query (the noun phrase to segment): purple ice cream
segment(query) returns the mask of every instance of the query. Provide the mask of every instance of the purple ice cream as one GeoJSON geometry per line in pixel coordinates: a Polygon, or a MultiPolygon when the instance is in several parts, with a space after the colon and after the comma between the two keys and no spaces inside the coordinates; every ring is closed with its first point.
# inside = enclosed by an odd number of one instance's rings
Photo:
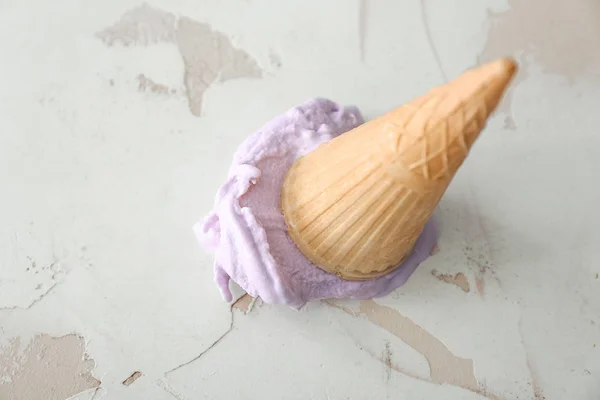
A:
{"type": "Polygon", "coordinates": [[[267,303],[288,305],[299,310],[307,301],[330,298],[343,298],[366,299],[383,296],[404,284],[415,270],[417,266],[429,256],[436,242],[436,232],[431,221],[426,225],[411,254],[399,268],[377,279],[365,281],[347,281],[320,269],[307,260],[288,237],[283,215],[280,208],[280,193],[286,173],[295,160],[323,143],[356,127],[365,121],[356,107],[342,107],[327,99],[312,99],[271,121],[243,142],[237,150],[226,181],[217,193],[214,209],[204,220],[195,225],[194,229],[200,243],[215,256],[215,279],[225,300],[233,300],[228,283],[232,279],[252,296],[258,296],[267,303]]]}

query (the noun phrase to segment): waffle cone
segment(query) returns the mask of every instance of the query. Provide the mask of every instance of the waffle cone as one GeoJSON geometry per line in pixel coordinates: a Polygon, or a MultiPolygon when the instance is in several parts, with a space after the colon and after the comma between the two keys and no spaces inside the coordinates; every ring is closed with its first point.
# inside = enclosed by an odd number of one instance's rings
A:
{"type": "Polygon", "coordinates": [[[410,254],[419,236],[453,177],[499,102],[517,68],[514,60],[506,58],[495,61],[468,71],[456,79],[392,111],[324,144],[295,162],[288,172],[282,188],[282,209],[290,236],[302,253],[317,266],[346,280],[363,280],[376,278],[393,270],[410,254]]]}

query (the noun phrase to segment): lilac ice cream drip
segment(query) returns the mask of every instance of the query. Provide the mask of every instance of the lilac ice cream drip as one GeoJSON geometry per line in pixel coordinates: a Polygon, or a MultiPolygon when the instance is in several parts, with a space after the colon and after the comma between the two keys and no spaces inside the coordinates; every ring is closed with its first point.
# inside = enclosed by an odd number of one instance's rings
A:
{"type": "Polygon", "coordinates": [[[218,191],[213,212],[194,227],[197,238],[204,247],[215,254],[215,280],[225,300],[232,301],[229,283],[231,278],[252,296],[259,296],[267,303],[287,305],[299,309],[308,301],[329,298],[343,298],[366,299],[383,296],[404,284],[422,261],[429,256],[436,242],[436,231],[431,221],[426,225],[411,254],[399,268],[377,279],[365,281],[347,281],[321,270],[306,259],[289,238],[280,205],[280,193],[286,173],[295,160],[320,145],[356,127],[365,121],[356,107],[342,107],[327,99],[312,99],[272,120],[242,143],[236,152],[226,181],[218,191]]]}

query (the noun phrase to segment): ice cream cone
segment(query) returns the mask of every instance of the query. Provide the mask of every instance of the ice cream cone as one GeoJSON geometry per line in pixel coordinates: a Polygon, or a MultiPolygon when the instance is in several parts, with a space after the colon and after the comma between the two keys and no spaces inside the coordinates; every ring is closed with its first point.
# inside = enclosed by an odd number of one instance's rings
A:
{"type": "Polygon", "coordinates": [[[289,170],[282,188],[282,209],[290,236],[302,253],[317,266],[346,280],[363,280],[376,278],[393,270],[408,256],[454,175],[500,100],[517,68],[513,59],[504,58],[470,70],[454,80],[390,112],[324,144],[295,162],[289,170]]]}

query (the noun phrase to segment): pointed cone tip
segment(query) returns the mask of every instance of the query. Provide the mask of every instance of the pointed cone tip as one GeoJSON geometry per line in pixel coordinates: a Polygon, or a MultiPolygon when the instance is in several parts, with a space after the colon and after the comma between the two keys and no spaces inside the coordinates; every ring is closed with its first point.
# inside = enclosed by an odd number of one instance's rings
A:
{"type": "Polygon", "coordinates": [[[504,57],[475,68],[483,72],[485,71],[486,75],[500,78],[501,77],[507,82],[514,76],[518,69],[518,65],[516,61],[511,57],[504,57]]]}

